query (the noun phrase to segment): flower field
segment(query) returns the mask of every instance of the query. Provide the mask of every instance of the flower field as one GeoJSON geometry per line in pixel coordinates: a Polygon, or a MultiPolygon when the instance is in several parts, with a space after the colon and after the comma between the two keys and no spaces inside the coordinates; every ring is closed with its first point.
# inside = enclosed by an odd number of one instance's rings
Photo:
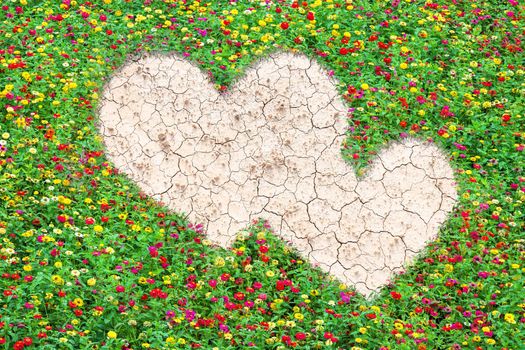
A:
{"type": "Polygon", "coordinates": [[[93,0],[7,0],[0,5],[0,349],[290,349],[525,349],[525,5],[519,0],[376,0],[255,1],[241,0],[93,0]],[[275,235],[262,219],[241,232],[232,249],[213,247],[199,224],[186,221],[184,213],[173,213],[144,194],[106,159],[96,111],[104,84],[127,59],[148,52],[177,52],[206,71],[219,91],[225,91],[256,60],[278,50],[300,52],[316,59],[339,83],[338,88],[349,109],[347,138],[342,147],[342,156],[362,174],[378,150],[389,141],[412,137],[435,142],[450,155],[460,196],[452,215],[417,261],[370,300],[311,266],[275,235]]]}

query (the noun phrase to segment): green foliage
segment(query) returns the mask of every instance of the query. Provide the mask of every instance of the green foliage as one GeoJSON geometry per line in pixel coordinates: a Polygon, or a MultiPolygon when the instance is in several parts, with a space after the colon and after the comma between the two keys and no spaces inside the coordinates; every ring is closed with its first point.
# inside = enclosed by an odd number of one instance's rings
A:
{"type": "Polygon", "coordinates": [[[525,341],[524,258],[524,126],[523,5],[515,1],[311,1],[299,2],[209,1],[41,1],[12,0],[2,3],[0,29],[0,306],[0,348],[79,349],[155,348],[255,348],[426,349],[520,349],[525,341]],[[313,57],[338,79],[340,92],[349,105],[348,136],[341,153],[362,172],[378,149],[389,141],[411,136],[433,140],[451,154],[461,199],[440,235],[405,273],[397,277],[371,302],[304,262],[261,221],[248,228],[228,252],[210,245],[199,226],[186,222],[183,213],[172,213],[146,196],[107,162],[96,126],[98,97],[104,84],[126,59],[149,51],[176,51],[208,71],[218,90],[226,90],[252,62],[276,50],[295,50],[313,57]]]}

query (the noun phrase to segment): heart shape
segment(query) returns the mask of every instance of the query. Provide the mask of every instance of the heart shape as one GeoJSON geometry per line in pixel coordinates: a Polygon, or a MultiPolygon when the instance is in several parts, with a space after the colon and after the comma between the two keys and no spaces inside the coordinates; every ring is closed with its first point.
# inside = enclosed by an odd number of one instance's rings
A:
{"type": "Polygon", "coordinates": [[[367,296],[381,288],[393,274],[402,270],[438,231],[457,199],[453,173],[446,156],[433,144],[412,139],[390,145],[379,153],[364,178],[358,181],[351,166],[342,159],[339,149],[345,138],[347,108],[340,98],[333,79],[315,62],[302,55],[277,53],[253,66],[227,93],[219,93],[199,69],[176,55],[150,55],[128,63],[114,75],[104,89],[99,110],[101,132],[104,138],[109,158],[119,170],[125,173],[147,193],[177,211],[187,213],[190,221],[203,223],[211,241],[225,247],[230,245],[238,232],[259,217],[267,219],[277,234],[287,241],[307,259],[367,296]]]}

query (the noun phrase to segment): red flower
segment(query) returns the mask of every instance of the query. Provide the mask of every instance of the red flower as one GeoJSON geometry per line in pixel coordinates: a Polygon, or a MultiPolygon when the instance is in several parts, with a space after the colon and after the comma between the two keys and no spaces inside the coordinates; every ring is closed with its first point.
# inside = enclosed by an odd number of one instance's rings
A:
{"type": "Polygon", "coordinates": [[[125,287],[121,285],[117,285],[119,286],[116,286],[116,292],[121,293],[125,291],[125,287]]]}
{"type": "Polygon", "coordinates": [[[306,338],[306,334],[302,332],[299,332],[295,334],[295,338],[298,340],[304,340],[306,338]]]}
{"type": "Polygon", "coordinates": [[[282,22],[280,25],[281,29],[285,30],[289,28],[289,23],[287,22],[282,22]]]}
{"type": "Polygon", "coordinates": [[[79,309],[75,309],[74,312],[74,314],[78,317],[82,316],[83,312],[83,311],[79,309]]]}
{"type": "Polygon", "coordinates": [[[308,12],[306,18],[307,16],[307,19],[311,21],[315,20],[315,16],[313,12],[308,12]]]}
{"type": "Polygon", "coordinates": [[[390,44],[389,43],[379,42],[378,41],[378,45],[377,43],[379,49],[381,49],[385,50],[389,48],[390,46],[390,44]]]}
{"type": "Polygon", "coordinates": [[[28,337],[25,337],[23,340],[23,342],[25,346],[29,346],[32,345],[33,341],[32,338],[28,337]]]}
{"type": "Polygon", "coordinates": [[[285,286],[285,282],[280,280],[276,282],[276,288],[279,292],[280,291],[284,290],[285,286]]]}
{"type": "Polygon", "coordinates": [[[156,247],[152,246],[151,246],[148,248],[150,256],[153,258],[158,257],[159,255],[159,253],[156,247]]]}
{"type": "Polygon", "coordinates": [[[395,291],[394,291],[390,292],[390,293],[393,299],[398,300],[400,300],[402,297],[403,296],[399,293],[395,291]]]}
{"type": "Polygon", "coordinates": [[[403,108],[408,109],[409,107],[408,103],[407,102],[406,98],[400,97],[398,99],[401,103],[403,107],[403,108]]]}

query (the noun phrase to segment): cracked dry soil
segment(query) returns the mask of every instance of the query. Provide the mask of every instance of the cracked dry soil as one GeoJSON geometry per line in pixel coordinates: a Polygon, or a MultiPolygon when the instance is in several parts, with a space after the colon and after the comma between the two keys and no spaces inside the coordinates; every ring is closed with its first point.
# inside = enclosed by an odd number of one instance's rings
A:
{"type": "Polygon", "coordinates": [[[394,273],[401,271],[428,242],[434,239],[457,199],[454,178],[447,156],[434,145],[413,139],[391,144],[379,153],[363,179],[357,179],[351,166],[342,159],[340,149],[345,136],[347,108],[337,92],[335,81],[315,62],[302,55],[277,53],[251,67],[226,93],[219,93],[199,68],[175,55],[149,55],[128,63],[106,84],[100,104],[100,131],[103,136],[108,157],[120,171],[128,175],[145,193],[166,204],[170,209],[186,213],[191,221],[204,223],[209,240],[224,247],[229,246],[238,232],[260,217],[268,220],[277,235],[290,243],[306,259],[368,296],[380,289],[394,273]]]}

